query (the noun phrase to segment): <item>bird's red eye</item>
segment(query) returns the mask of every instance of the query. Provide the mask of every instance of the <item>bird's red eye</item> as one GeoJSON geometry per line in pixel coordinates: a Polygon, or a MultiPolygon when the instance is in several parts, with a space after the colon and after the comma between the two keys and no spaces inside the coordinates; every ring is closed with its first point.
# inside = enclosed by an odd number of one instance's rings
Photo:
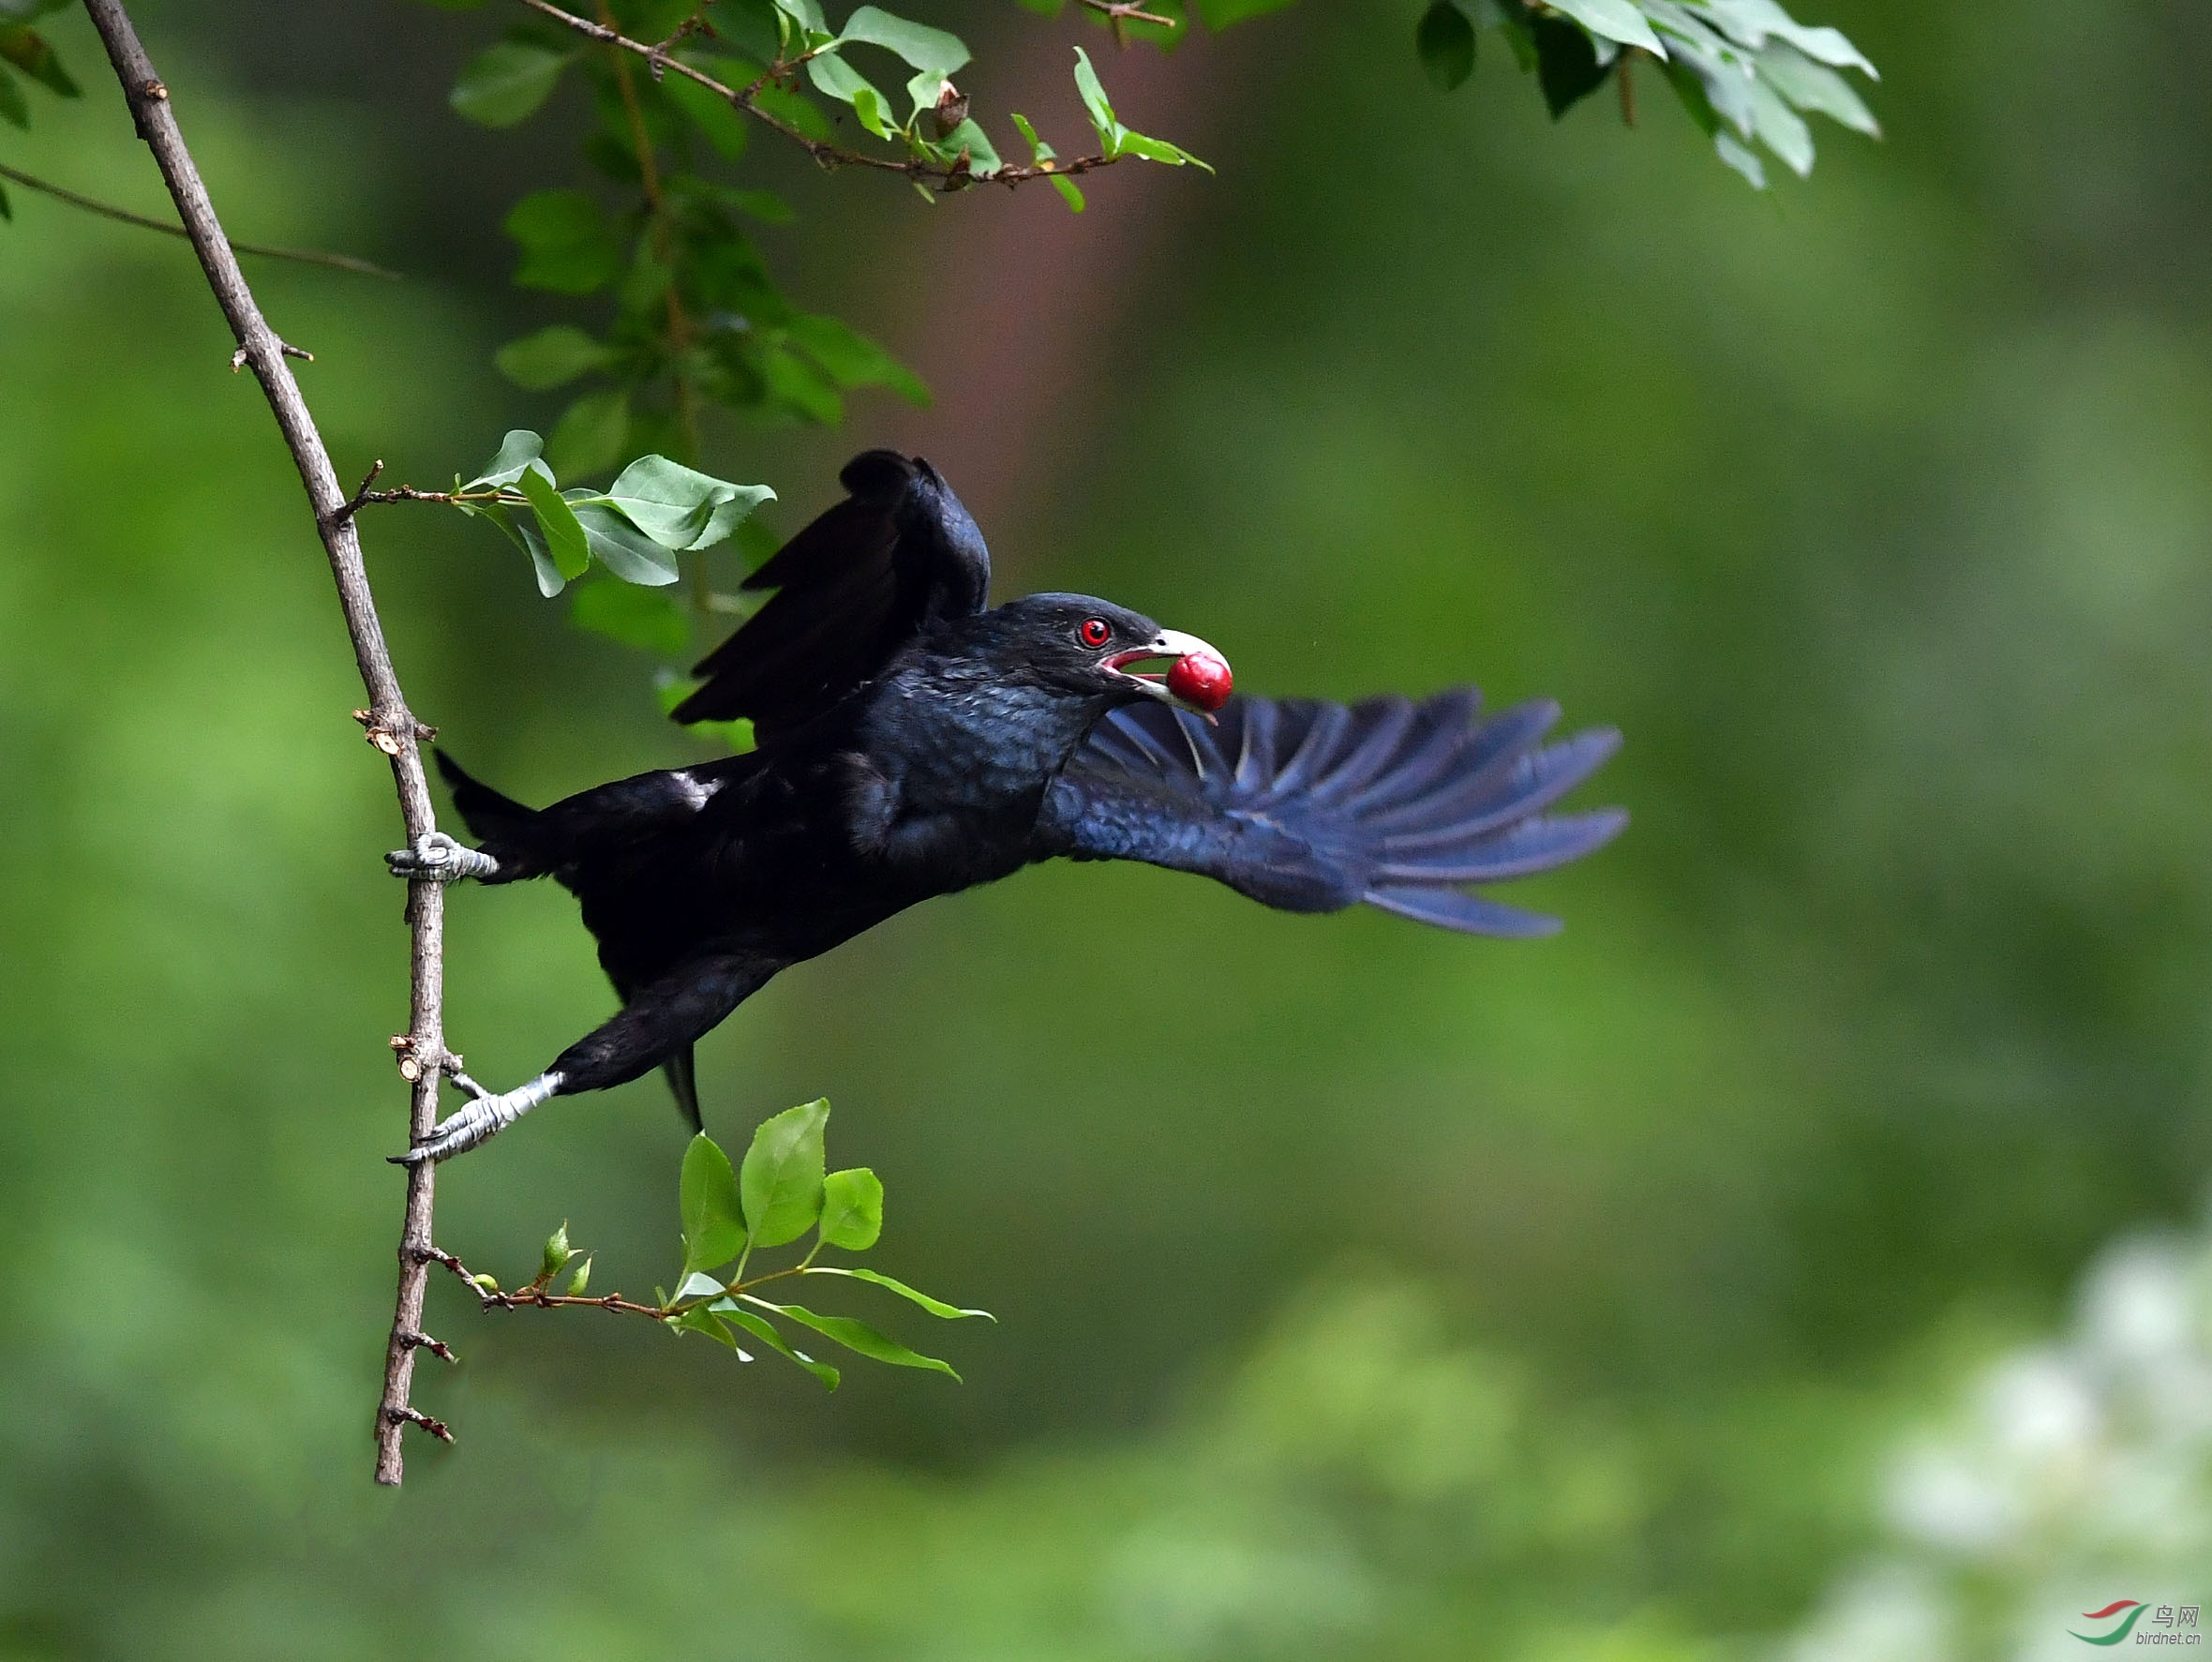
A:
{"type": "Polygon", "coordinates": [[[1112,637],[1112,627],[1104,619],[1091,618],[1084,621],[1080,626],[1078,632],[1079,638],[1084,646],[1094,649],[1104,647],[1112,637]]]}

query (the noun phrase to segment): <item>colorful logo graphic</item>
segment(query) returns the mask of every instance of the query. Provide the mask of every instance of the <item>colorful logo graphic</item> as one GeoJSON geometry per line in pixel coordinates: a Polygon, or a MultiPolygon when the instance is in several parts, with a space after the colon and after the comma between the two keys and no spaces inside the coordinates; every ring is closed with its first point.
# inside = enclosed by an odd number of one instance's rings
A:
{"type": "Polygon", "coordinates": [[[2085,1620],[2101,1622],[2126,1612],[2124,1618],[2107,1633],[2093,1636],[2069,1630],[2072,1637],[2093,1645],[2116,1646],[2127,1640],[2131,1630],[2148,1607],[2139,1600],[2120,1598],[2100,1610],[2084,1613],[2085,1620]]]}

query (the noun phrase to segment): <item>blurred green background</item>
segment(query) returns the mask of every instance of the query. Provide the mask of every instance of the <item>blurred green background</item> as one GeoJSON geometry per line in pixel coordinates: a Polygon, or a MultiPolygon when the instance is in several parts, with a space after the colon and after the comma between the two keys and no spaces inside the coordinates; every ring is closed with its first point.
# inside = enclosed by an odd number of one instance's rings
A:
{"type": "MultiPolygon", "coordinates": [[[[593,1316],[485,1315],[436,1282],[429,1326],[465,1357],[417,1385],[461,1446],[413,1443],[403,1490],[371,1488],[369,1430],[391,1299],[404,1101],[384,1041],[406,1023],[390,778],[347,717],[360,691],[298,484],[184,247],[18,193],[0,253],[0,1216],[11,1289],[0,1364],[0,1657],[1511,1658],[1515,1662],[2067,1655],[2064,1618],[2120,1597],[2197,1597],[2212,1580],[2212,1311],[2193,1229],[2207,1166],[2212,474],[2212,13],[2198,6],[1821,4],[1882,68],[1880,145],[1825,127],[1816,175],[1755,196],[1657,97],[1633,133],[1598,99],[1554,127],[1490,36],[1473,85],[1440,97],[1413,62],[1411,4],[1309,0],[1222,36],[1101,62],[1125,115],[1220,167],[1103,174],[1081,219],[1040,190],[921,203],[896,184],[754,155],[802,215],[764,245],[789,290],[885,338],[937,392],[929,412],[862,398],[840,430],[711,431],[708,467],[778,487],[785,532],[831,499],[835,466],[865,442],[906,443],[943,465],[993,539],[1000,587],[1101,591],[1221,645],[1247,690],[1348,695],[1476,680],[1497,703],[1544,694],[1629,741],[1584,799],[1631,807],[1630,834],[1590,862],[1511,892],[1569,921],[1549,943],[1471,942],[1370,914],[1293,919],[1153,870],[1058,867],[925,908],[775,982],[702,1049],[708,1125],[730,1144],[776,1108],[827,1093],[832,1164],[872,1164],[890,1190],[880,1266],[1002,1319],[928,1333],[967,1381],[855,1366],[844,1389],[593,1316]]],[[[498,381],[492,348],[580,307],[507,289],[506,203],[575,172],[560,121],[487,136],[450,115],[443,88],[503,18],[414,7],[145,3],[139,20],[233,235],[363,253],[411,274],[403,286],[263,262],[252,275],[349,480],[375,457],[428,487],[559,410],[498,381]]],[[[645,658],[568,628],[498,538],[433,509],[366,520],[370,564],[410,697],[471,770],[532,801],[699,754],[653,711],[645,658]]],[[[668,1276],[681,1126],[657,1081],[549,1107],[441,1179],[440,1240],[513,1280],[564,1216],[605,1290],[668,1276]]],[[[448,1035],[494,1086],[524,1079],[610,1005],[568,897],[546,886],[454,897],[448,1035]]],[[[7,135],[0,159],[150,212],[164,202],[82,17],[50,31],[89,95],[7,135]]],[[[1080,22],[950,0],[920,10],[979,46],[978,101],[1079,131],[1064,66],[1080,22]]]]}

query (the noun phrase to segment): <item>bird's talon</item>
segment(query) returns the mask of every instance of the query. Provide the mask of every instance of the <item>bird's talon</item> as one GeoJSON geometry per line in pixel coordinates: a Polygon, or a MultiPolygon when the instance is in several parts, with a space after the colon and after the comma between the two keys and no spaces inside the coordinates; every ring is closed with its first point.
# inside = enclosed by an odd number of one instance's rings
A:
{"type": "Polygon", "coordinates": [[[433,831],[416,839],[410,848],[391,851],[384,857],[393,876],[405,879],[449,883],[467,877],[486,877],[496,874],[499,868],[497,860],[480,850],[468,848],[444,832],[433,831]]]}

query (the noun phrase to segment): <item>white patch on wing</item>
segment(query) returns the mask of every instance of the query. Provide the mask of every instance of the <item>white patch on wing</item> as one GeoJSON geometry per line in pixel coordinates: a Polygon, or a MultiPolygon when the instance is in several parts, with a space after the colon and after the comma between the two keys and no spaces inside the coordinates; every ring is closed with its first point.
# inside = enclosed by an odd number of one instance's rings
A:
{"type": "Polygon", "coordinates": [[[684,771],[676,771],[670,774],[687,806],[695,812],[702,809],[722,786],[721,780],[702,781],[684,771]]]}

